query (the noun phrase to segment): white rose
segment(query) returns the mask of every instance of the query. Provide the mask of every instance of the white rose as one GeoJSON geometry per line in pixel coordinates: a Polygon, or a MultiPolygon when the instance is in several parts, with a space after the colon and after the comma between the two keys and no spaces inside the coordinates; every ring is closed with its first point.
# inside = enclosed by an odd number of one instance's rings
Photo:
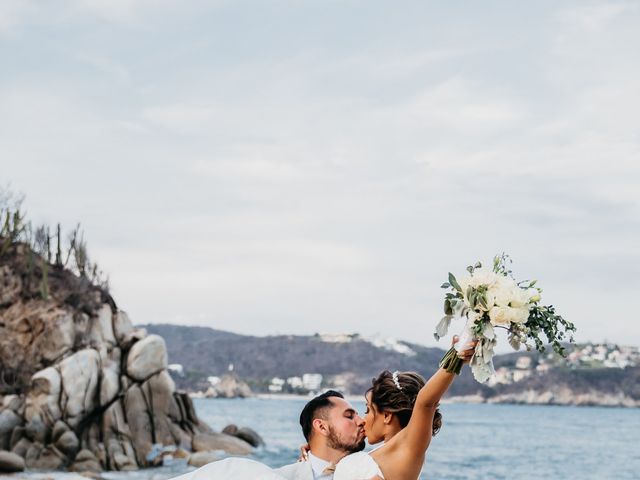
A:
{"type": "Polygon", "coordinates": [[[480,268],[475,269],[473,274],[470,278],[470,283],[473,287],[477,287],[481,285],[485,285],[490,286],[494,284],[498,279],[499,275],[492,271],[480,268]]]}
{"type": "Polygon", "coordinates": [[[491,308],[489,312],[489,316],[491,324],[495,326],[500,325],[509,325],[510,321],[508,309],[511,307],[494,306],[496,307],[491,308]]]}
{"type": "Polygon", "coordinates": [[[526,290],[518,287],[517,291],[514,291],[512,300],[510,306],[517,308],[527,307],[528,311],[528,306],[530,302],[531,295],[528,289],[526,290]]]}
{"type": "Polygon", "coordinates": [[[528,320],[529,314],[529,310],[528,306],[518,308],[511,308],[511,322],[518,324],[524,323],[528,320]]]}
{"type": "Polygon", "coordinates": [[[490,320],[493,325],[500,325],[507,326],[511,323],[519,324],[524,323],[528,320],[529,310],[527,307],[517,308],[506,306],[495,306],[489,312],[489,316],[490,320]]]}
{"type": "Polygon", "coordinates": [[[489,290],[489,295],[488,295],[495,305],[503,307],[512,306],[518,307],[522,306],[523,302],[528,303],[528,297],[523,300],[523,290],[517,285],[513,279],[503,276],[499,276],[499,277],[494,284],[489,290]]]}

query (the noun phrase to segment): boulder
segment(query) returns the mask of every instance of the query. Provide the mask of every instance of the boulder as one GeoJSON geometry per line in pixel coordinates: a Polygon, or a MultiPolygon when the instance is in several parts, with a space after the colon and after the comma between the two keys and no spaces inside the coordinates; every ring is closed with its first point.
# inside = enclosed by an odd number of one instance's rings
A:
{"type": "Polygon", "coordinates": [[[224,428],[221,432],[233,436],[245,441],[254,447],[258,447],[264,445],[265,443],[261,436],[254,430],[248,427],[239,428],[235,425],[231,424],[224,428]]]}
{"type": "Polygon", "coordinates": [[[125,334],[121,344],[122,348],[127,350],[131,348],[132,345],[141,340],[147,337],[147,333],[146,329],[140,328],[134,328],[125,334]]]}
{"type": "Polygon", "coordinates": [[[23,419],[11,409],[5,409],[0,414],[0,450],[8,450],[10,447],[11,436],[14,428],[22,425],[23,419]]]}
{"type": "Polygon", "coordinates": [[[18,442],[26,436],[26,431],[25,427],[19,426],[13,429],[10,440],[10,449],[13,450],[13,449],[18,442]]]}
{"type": "Polygon", "coordinates": [[[61,402],[64,418],[71,427],[75,428],[87,414],[93,411],[96,406],[96,393],[98,382],[98,375],[100,367],[100,360],[99,353],[93,349],[84,349],[63,360],[59,366],[62,379],[62,391],[61,402]]]}
{"type": "Polygon", "coordinates": [[[119,348],[114,348],[109,351],[104,347],[100,352],[102,368],[101,371],[100,398],[100,405],[104,407],[110,404],[117,396],[120,391],[120,360],[121,354],[119,348]]]}
{"type": "Polygon", "coordinates": [[[247,455],[253,452],[253,447],[245,441],[230,435],[219,433],[207,434],[199,433],[193,436],[192,449],[197,452],[204,451],[212,451],[221,450],[232,455],[247,455]]]}
{"type": "Polygon", "coordinates": [[[70,430],[65,432],[57,439],[55,443],[55,447],[69,458],[73,458],[78,451],[80,446],[80,443],[76,435],[73,431],[70,430]]]}
{"type": "Polygon", "coordinates": [[[54,424],[62,415],[59,404],[61,389],[61,377],[57,369],[49,367],[34,374],[31,380],[31,387],[25,399],[25,410],[24,415],[28,431],[31,432],[31,438],[40,441],[44,441],[46,437],[46,431],[52,428],[54,424]]]}
{"type": "Polygon", "coordinates": [[[4,409],[8,408],[19,414],[20,414],[23,406],[23,402],[20,396],[14,394],[8,395],[3,398],[2,404],[2,408],[4,409]]]}
{"type": "Polygon", "coordinates": [[[122,346],[124,345],[127,337],[133,330],[133,326],[126,312],[122,311],[118,311],[113,317],[113,328],[115,337],[117,342],[122,346]]]}
{"type": "Polygon", "coordinates": [[[105,444],[109,468],[119,470],[130,470],[137,469],[136,455],[131,440],[131,432],[127,423],[121,401],[116,401],[105,412],[103,416],[103,436],[105,444]]]}
{"type": "Polygon", "coordinates": [[[73,464],[69,468],[70,471],[75,472],[87,472],[100,473],[102,469],[101,465],[97,457],[89,450],[83,449],[77,455],[73,464]]]}
{"type": "Polygon", "coordinates": [[[180,410],[174,397],[175,385],[172,379],[166,370],[164,370],[148,379],[142,386],[142,390],[153,420],[153,424],[155,436],[155,442],[164,445],[175,445],[180,443],[180,438],[174,437],[170,425],[173,418],[176,422],[180,422],[180,410]]]}
{"type": "Polygon", "coordinates": [[[45,443],[48,437],[49,429],[45,424],[40,415],[37,415],[32,417],[28,424],[26,424],[25,431],[26,436],[32,441],[41,443],[45,443]]]}
{"type": "Polygon", "coordinates": [[[153,444],[152,431],[152,424],[147,409],[145,400],[139,385],[133,385],[126,393],[124,403],[131,435],[131,439],[136,455],[138,465],[147,466],[146,456],[151,452],[153,444]]]}
{"type": "Polygon", "coordinates": [[[207,464],[218,460],[221,458],[216,452],[210,451],[199,451],[201,452],[196,452],[190,455],[188,460],[188,464],[197,468],[199,468],[207,464]]]}
{"type": "Polygon", "coordinates": [[[135,380],[140,381],[144,381],[152,375],[166,369],[168,365],[168,360],[166,346],[164,339],[157,335],[149,335],[149,336],[137,342],[131,348],[127,360],[127,374],[135,380]]]}
{"type": "Polygon", "coordinates": [[[211,387],[207,392],[207,396],[213,397],[230,398],[244,398],[251,397],[254,395],[250,388],[247,384],[234,374],[230,373],[222,376],[219,383],[211,387]]]}
{"type": "Polygon", "coordinates": [[[48,312],[40,319],[46,326],[47,334],[40,335],[35,338],[31,349],[39,353],[46,364],[53,363],[67,353],[71,351],[75,341],[75,327],[72,313],[66,310],[56,309],[48,312]]]}
{"type": "Polygon", "coordinates": [[[66,432],[70,430],[70,428],[66,423],[61,420],[58,420],[55,424],[52,430],[51,437],[51,441],[55,442],[66,432]]]}
{"type": "Polygon", "coordinates": [[[42,444],[34,443],[28,450],[25,460],[27,468],[45,470],[60,470],[64,465],[66,460],[64,455],[53,446],[44,447],[42,444]]]}
{"type": "Polygon", "coordinates": [[[0,451],[0,472],[5,473],[21,472],[25,470],[25,462],[23,458],[16,454],[11,452],[5,451],[0,451]]]}
{"type": "Polygon", "coordinates": [[[99,346],[106,343],[110,345],[115,345],[116,341],[114,333],[112,320],[113,314],[110,306],[106,304],[103,304],[94,317],[90,321],[90,332],[89,332],[91,344],[93,346],[99,346]]]}
{"type": "Polygon", "coordinates": [[[25,458],[32,444],[32,443],[27,437],[23,437],[15,444],[11,450],[11,452],[16,454],[23,458],[25,458]]]}

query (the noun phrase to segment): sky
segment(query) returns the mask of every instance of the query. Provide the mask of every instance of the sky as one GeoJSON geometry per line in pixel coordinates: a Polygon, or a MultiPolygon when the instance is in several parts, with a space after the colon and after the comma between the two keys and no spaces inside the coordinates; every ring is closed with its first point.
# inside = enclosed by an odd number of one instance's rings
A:
{"type": "Polygon", "coordinates": [[[26,195],[25,208],[33,222],[60,223],[69,230],[81,222],[91,255],[110,276],[112,295],[134,322],[200,325],[253,335],[339,333],[388,336],[434,346],[433,330],[442,313],[443,283],[449,271],[462,275],[468,265],[505,251],[513,257],[516,278],[537,278],[544,298],[578,326],[577,340],[640,345],[640,87],[640,1],[448,2],[314,1],[86,0],[3,0],[0,4],[0,183],[26,195]]]}

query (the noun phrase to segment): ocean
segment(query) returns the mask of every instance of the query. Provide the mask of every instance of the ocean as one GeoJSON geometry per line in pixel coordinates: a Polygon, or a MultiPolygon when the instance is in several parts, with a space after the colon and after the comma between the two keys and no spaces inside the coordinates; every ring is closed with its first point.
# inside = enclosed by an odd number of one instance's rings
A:
{"type": "MultiPolygon", "coordinates": [[[[470,404],[443,404],[441,408],[444,418],[443,428],[431,443],[420,479],[434,480],[525,479],[634,480],[640,479],[640,409],[592,407],[572,407],[470,404]]],[[[256,451],[254,458],[271,466],[280,466],[295,461],[303,439],[298,423],[298,415],[306,400],[302,398],[272,399],[253,398],[228,400],[210,399],[195,399],[194,403],[199,416],[216,430],[220,430],[230,423],[253,428],[263,436],[267,446],[256,451]]],[[[104,475],[108,480],[164,480],[185,472],[189,468],[182,462],[175,462],[170,466],[129,473],[109,472],[104,475]]],[[[51,478],[71,480],[78,477],[73,475],[27,473],[18,475],[0,477],[15,480],[22,478],[33,480],[51,478]]],[[[360,413],[364,411],[364,402],[356,399],[353,403],[360,413]]]]}

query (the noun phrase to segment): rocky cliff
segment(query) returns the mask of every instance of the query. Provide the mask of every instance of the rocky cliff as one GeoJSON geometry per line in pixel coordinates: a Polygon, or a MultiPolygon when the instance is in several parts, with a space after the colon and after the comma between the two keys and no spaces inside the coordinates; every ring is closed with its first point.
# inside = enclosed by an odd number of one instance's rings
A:
{"type": "Polygon", "coordinates": [[[197,418],[190,398],[184,393],[179,393],[167,371],[167,351],[164,339],[133,326],[126,313],[118,309],[115,302],[103,288],[94,285],[85,277],[48,263],[26,244],[16,243],[0,255],[0,471],[17,471],[25,468],[44,469],[68,469],[74,471],[129,470],[161,463],[163,455],[186,456],[193,450],[224,450],[236,454],[247,454],[252,446],[239,438],[214,432],[197,418]]]}

